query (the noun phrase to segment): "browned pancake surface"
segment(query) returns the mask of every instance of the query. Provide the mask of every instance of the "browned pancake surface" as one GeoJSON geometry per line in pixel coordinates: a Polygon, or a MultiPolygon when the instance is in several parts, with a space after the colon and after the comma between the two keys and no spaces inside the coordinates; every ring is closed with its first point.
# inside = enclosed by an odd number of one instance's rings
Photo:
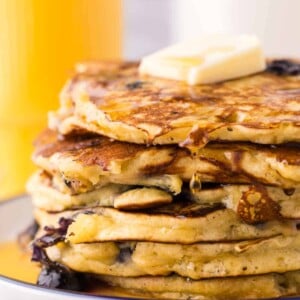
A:
{"type": "MultiPolygon", "coordinates": [[[[106,137],[87,133],[88,132],[63,137],[50,130],[45,130],[35,142],[35,152],[33,158],[38,165],[48,171],[59,171],[63,176],[67,176],[71,180],[80,180],[89,175],[84,175],[84,169],[91,167],[101,168],[94,171],[102,175],[104,171],[106,175],[115,173],[112,168],[117,164],[122,172],[118,175],[121,180],[124,176],[145,178],[151,176],[168,174],[177,175],[184,181],[190,181],[196,172],[200,181],[228,183],[260,183],[278,186],[285,188],[293,188],[299,186],[300,178],[300,149],[298,144],[291,144],[272,146],[258,145],[247,143],[210,143],[206,147],[199,149],[198,156],[194,157],[188,150],[174,145],[156,146],[146,146],[130,143],[114,141],[106,137]],[[68,166],[63,162],[67,160],[76,163],[78,167],[68,166]],[[56,154],[55,160],[50,158],[56,154]],[[51,167],[48,166],[51,160],[51,167]]],[[[126,183],[116,178],[116,183],[126,183]]]]}
{"type": "MultiPolygon", "coordinates": [[[[298,129],[300,125],[300,76],[280,76],[265,72],[256,75],[215,84],[190,86],[178,81],[170,80],[147,76],[139,76],[137,63],[96,63],[79,65],[78,71],[64,91],[63,98],[77,99],[79,91],[87,95],[89,101],[95,105],[95,109],[104,113],[109,122],[120,122],[146,132],[148,138],[146,142],[150,142],[156,139],[155,143],[170,143],[179,141],[184,142],[181,137],[186,136],[185,144],[193,143],[202,144],[211,139],[215,140],[222,139],[222,136],[208,137],[210,133],[224,127],[228,132],[235,130],[234,126],[240,125],[247,129],[274,129],[283,124],[289,124],[298,129]],[[179,136],[175,133],[165,139],[164,136],[177,127],[186,131],[179,136]],[[149,132],[148,127],[153,127],[149,132]],[[192,128],[196,124],[198,128],[192,128]]],[[[84,119],[90,117],[83,112],[77,111],[80,116],[84,118],[83,122],[90,123],[84,119]]],[[[110,135],[109,131],[106,127],[105,132],[110,135]]],[[[291,139],[299,141],[299,137],[291,139]]]]}

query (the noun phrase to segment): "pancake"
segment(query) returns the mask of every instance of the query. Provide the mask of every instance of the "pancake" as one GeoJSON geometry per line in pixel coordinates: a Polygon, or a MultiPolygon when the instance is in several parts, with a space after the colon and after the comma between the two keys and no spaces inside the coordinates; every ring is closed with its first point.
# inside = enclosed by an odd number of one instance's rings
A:
{"type": "Polygon", "coordinates": [[[195,173],[200,181],[205,182],[232,183],[259,183],[289,188],[300,187],[300,156],[299,145],[288,145],[273,147],[241,143],[237,144],[230,143],[210,144],[199,150],[198,156],[193,156],[188,150],[175,146],[167,146],[145,147],[141,145],[112,141],[107,138],[83,133],[63,138],[59,137],[55,132],[47,130],[43,132],[36,141],[33,159],[36,165],[55,175],[56,185],[62,192],[74,194],[90,191],[110,183],[129,185],[155,186],[177,194],[181,191],[182,182],[187,182],[191,180],[195,173]]]}
{"type": "Polygon", "coordinates": [[[143,292],[144,295],[152,298],[163,299],[212,299],[224,300],[231,299],[256,299],[277,298],[281,296],[289,296],[298,294],[300,291],[300,271],[296,272],[289,272],[281,274],[273,274],[254,276],[232,278],[212,279],[199,280],[197,281],[178,276],[162,277],[153,277],[149,276],[136,278],[126,277],[102,276],[99,277],[100,280],[114,286],[119,286],[134,291],[143,292]]]}
{"type": "Polygon", "coordinates": [[[133,212],[125,212],[112,208],[104,207],[100,207],[77,210],[71,210],[60,213],[50,213],[37,209],[35,211],[35,218],[42,228],[45,226],[57,226],[58,222],[61,218],[73,220],[72,224],[68,228],[66,239],[73,244],[112,241],[149,241],[167,243],[174,243],[189,244],[206,241],[210,242],[221,241],[247,240],[274,236],[279,234],[288,235],[292,235],[297,233],[297,221],[279,219],[253,225],[246,223],[240,219],[234,211],[230,209],[226,209],[221,205],[206,205],[184,202],[178,202],[156,208],[133,212]]]}
{"type": "Polygon", "coordinates": [[[138,63],[105,62],[78,64],[74,75],[62,90],[60,109],[49,114],[49,129],[45,130],[35,142],[34,163],[40,168],[29,181],[28,190],[33,199],[35,220],[40,227],[32,244],[33,260],[41,263],[42,270],[37,283],[50,287],[82,290],[88,279],[97,279],[110,285],[143,292],[145,296],[169,299],[247,299],[285,296],[300,293],[300,77],[266,71],[258,74],[215,84],[190,86],[182,82],[138,75],[138,63]]]}
{"type": "Polygon", "coordinates": [[[52,212],[63,211],[69,208],[76,208],[89,205],[94,206],[98,205],[105,206],[113,206],[114,198],[123,192],[128,190],[131,187],[124,185],[112,184],[108,184],[105,186],[90,192],[74,195],[65,194],[59,191],[53,186],[52,177],[47,173],[42,171],[38,171],[32,175],[27,184],[27,190],[31,195],[34,206],[47,211],[52,212]]]}
{"type": "Polygon", "coordinates": [[[251,224],[271,220],[280,217],[288,219],[300,219],[300,188],[287,190],[276,187],[257,185],[218,185],[214,187],[207,187],[203,184],[201,189],[191,190],[184,190],[182,194],[174,198],[171,194],[159,189],[116,184],[110,183],[98,189],[88,192],[75,195],[66,194],[61,192],[53,186],[52,177],[48,174],[42,171],[38,171],[32,176],[27,185],[27,190],[31,195],[34,206],[40,209],[51,212],[57,212],[69,209],[96,207],[96,206],[113,207],[122,210],[134,210],[161,206],[170,203],[174,200],[184,202],[188,200],[200,204],[211,206],[221,204],[226,208],[234,210],[242,220],[251,224]]]}
{"type": "Polygon", "coordinates": [[[173,273],[185,277],[196,279],[264,274],[274,272],[279,273],[296,270],[300,270],[300,233],[299,235],[286,237],[278,236],[267,239],[228,243],[206,243],[187,245],[141,242],[119,243],[71,244],[61,243],[47,249],[47,253],[50,259],[64,265],[78,272],[119,276],[128,276],[133,277],[150,275],[155,276],[166,276],[173,273]]]}
{"type": "Polygon", "coordinates": [[[134,210],[158,206],[172,202],[172,196],[168,193],[162,190],[156,188],[138,187],[109,183],[101,188],[88,192],[75,195],[66,194],[61,192],[54,187],[53,188],[52,179],[47,173],[40,171],[32,175],[31,179],[27,182],[27,190],[31,195],[34,206],[50,212],[56,212],[83,207],[88,207],[103,206],[112,207],[125,210],[134,210]]]}
{"type": "Polygon", "coordinates": [[[281,217],[291,219],[300,219],[300,188],[295,189],[285,190],[280,188],[260,185],[238,185],[230,184],[228,185],[223,185],[212,188],[197,190],[192,194],[193,199],[196,203],[213,205],[221,202],[226,208],[233,209],[245,222],[252,223],[262,222],[274,218],[279,214],[281,217]]]}
{"type": "Polygon", "coordinates": [[[181,82],[153,77],[138,75],[138,63],[103,63],[84,63],[78,66],[75,75],[67,83],[61,95],[61,107],[57,112],[50,114],[49,128],[58,129],[63,135],[71,132],[79,127],[118,140],[141,144],[179,144],[189,147],[202,147],[210,141],[247,141],[264,144],[277,144],[289,142],[300,142],[300,76],[291,76],[277,75],[266,72],[247,77],[215,84],[190,86],[181,82]]]}

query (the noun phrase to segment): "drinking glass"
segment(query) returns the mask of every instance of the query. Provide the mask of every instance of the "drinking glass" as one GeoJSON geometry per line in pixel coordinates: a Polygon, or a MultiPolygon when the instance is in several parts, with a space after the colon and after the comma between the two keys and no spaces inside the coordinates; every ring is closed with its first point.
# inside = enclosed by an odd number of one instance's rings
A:
{"type": "Polygon", "coordinates": [[[75,62],[84,60],[105,59],[115,59],[121,56],[121,0],[0,0],[0,6],[0,144],[0,200],[24,192],[24,185],[29,175],[35,169],[29,158],[33,150],[32,142],[37,134],[46,126],[47,111],[58,108],[58,94],[65,80],[70,74],[75,62]]]}

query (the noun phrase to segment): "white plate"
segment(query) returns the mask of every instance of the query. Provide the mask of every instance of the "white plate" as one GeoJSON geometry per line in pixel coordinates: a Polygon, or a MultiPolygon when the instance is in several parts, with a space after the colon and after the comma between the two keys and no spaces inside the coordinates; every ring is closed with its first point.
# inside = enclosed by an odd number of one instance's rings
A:
{"type": "MultiPolygon", "coordinates": [[[[68,292],[44,288],[34,285],[11,279],[0,275],[0,300],[56,300],[56,299],[63,300],[90,300],[95,299],[99,300],[104,299],[125,299],[123,298],[116,298],[110,297],[85,295],[78,293],[68,292]]],[[[0,242],[3,242],[11,240],[15,238],[19,232],[23,231],[32,221],[32,207],[28,196],[21,196],[4,202],[0,202],[0,242]]]]}

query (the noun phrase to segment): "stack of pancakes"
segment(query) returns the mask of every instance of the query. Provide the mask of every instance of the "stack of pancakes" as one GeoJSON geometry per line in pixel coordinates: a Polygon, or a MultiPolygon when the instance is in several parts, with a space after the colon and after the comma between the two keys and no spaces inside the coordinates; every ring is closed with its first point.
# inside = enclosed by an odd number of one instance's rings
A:
{"type": "Polygon", "coordinates": [[[40,169],[29,181],[28,188],[34,202],[36,219],[42,229],[34,245],[44,249],[40,261],[49,269],[53,264],[80,273],[89,274],[110,285],[143,292],[148,296],[179,299],[231,299],[275,297],[300,293],[300,143],[300,80],[300,76],[274,74],[268,71],[244,78],[210,85],[189,86],[181,82],[139,75],[137,63],[90,63],[78,65],[75,75],[66,85],[61,94],[61,106],[58,111],[49,115],[49,128],[40,135],[35,144],[34,162],[40,169]]]}

